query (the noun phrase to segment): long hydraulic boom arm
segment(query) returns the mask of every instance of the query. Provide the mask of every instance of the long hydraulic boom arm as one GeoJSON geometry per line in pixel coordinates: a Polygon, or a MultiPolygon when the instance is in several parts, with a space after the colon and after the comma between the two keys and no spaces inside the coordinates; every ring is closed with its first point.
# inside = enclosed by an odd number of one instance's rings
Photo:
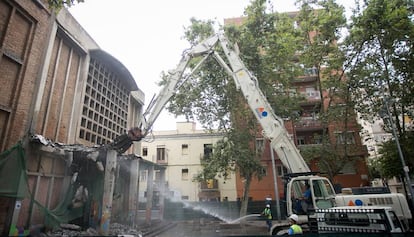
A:
{"type": "MultiPolygon", "coordinates": [[[[274,114],[273,110],[265,97],[259,87],[257,79],[247,70],[236,51],[229,47],[229,43],[222,32],[211,37],[185,52],[175,71],[171,73],[160,93],[151,102],[147,108],[140,123],[138,128],[133,128],[125,138],[135,141],[139,141],[149,133],[155,121],[165,106],[178,89],[188,78],[204,61],[209,55],[213,56],[216,60],[234,80],[237,88],[241,90],[249,106],[255,115],[263,129],[263,136],[271,141],[271,147],[275,150],[283,164],[287,168],[293,173],[310,172],[309,168],[305,162],[294,144],[289,137],[282,119],[274,114]],[[187,66],[191,59],[200,56],[204,57],[193,70],[185,75],[187,66]],[[228,64],[213,48],[219,44],[224,51],[228,64]]],[[[124,145],[121,150],[126,150],[128,145],[133,142],[117,142],[124,145]]]]}
{"type": "MultiPolygon", "coordinates": [[[[283,120],[274,113],[270,105],[260,89],[257,80],[245,66],[236,52],[229,47],[229,43],[222,33],[219,36],[219,41],[231,68],[226,70],[228,72],[232,72],[231,75],[234,79],[236,84],[242,92],[247,101],[248,104],[262,127],[264,137],[270,140],[271,146],[276,152],[279,158],[287,169],[288,168],[292,173],[310,172],[310,169],[300,154],[297,148],[289,137],[284,125],[283,120]]],[[[218,54],[213,54],[217,60],[223,67],[227,67],[224,61],[218,54]]]]}
{"type": "Polygon", "coordinates": [[[195,71],[199,68],[212,52],[213,48],[217,41],[217,37],[211,37],[184,53],[175,71],[172,72],[166,81],[166,83],[161,91],[149,105],[144,113],[139,126],[142,130],[143,138],[150,132],[155,121],[158,117],[162,110],[171,98],[176,92],[179,88],[188,78],[195,71]],[[194,58],[200,56],[204,56],[204,58],[198,63],[194,69],[186,75],[184,75],[185,71],[190,60],[194,58]]]}

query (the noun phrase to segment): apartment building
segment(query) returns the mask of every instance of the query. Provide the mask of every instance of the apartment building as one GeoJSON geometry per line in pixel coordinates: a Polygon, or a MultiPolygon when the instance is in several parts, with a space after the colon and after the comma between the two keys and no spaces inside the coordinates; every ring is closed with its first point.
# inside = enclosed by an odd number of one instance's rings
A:
{"type": "MultiPolygon", "coordinates": [[[[362,127],[361,131],[361,135],[362,141],[367,147],[369,155],[368,158],[369,161],[373,161],[376,159],[380,158],[381,154],[379,152],[380,147],[383,143],[393,139],[393,134],[384,130],[384,123],[383,119],[379,118],[371,122],[364,120],[362,116],[358,116],[358,122],[362,127]]],[[[387,180],[378,179],[372,180],[372,186],[382,186],[387,185],[392,192],[397,192],[406,194],[402,183],[400,177],[395,177],[387,180]]],[[[410,131],[413,127],[413,120],[409,116],[405,115],[403,121],[401,118],[400,124],[404,123],[404,126],[410,131]]]]}
{"type": "MultiPolygon", "coordinates": [[[[201,201],[236,201],[235,174],[232,173],[228,180],[218,177],[213,180],[209,180],[205,182],[198,182],[194,180],[195,176],[202,171],[201,160],[206,159],[211,152],[215,143],[223,137],[222,134],[196,129],[196,124],[192,122],[177,122],[176,130],[164,131],[154,131],[152,136],[147,136],[148,141],[142,141],[141,147],[142,149],[141,155],[143,159],[150,161],[159,165],[165,166],[165,178],[168,192],[165,196],[174,200],[201,201]]],[[[140,182],[146,179],[146,174],[144,170],[141,176],[140,182]]]]}
{"type": "MultiPolygon", "coordinates": [[[[301,115],[298,121],[294,123],[287,123],[288,131],[292,132],[295,142],[299,149],[306,148],[306,146],[320,146],[323,134],[327,134],[330,142],[335,148],[338,153],[345,153],[345,146],[348,146],[347,156],[352,158],[345,164],[340,173],[334,177],[334,182],[342,187],[355,187],[369,185],[368,174],[368,170],[366,164],[366,159],[368,155],[366,147],[361,140],[359,127],[356,114],[348,119],[347,124],[343,123],[331,122],[327,126],[323,126],[319,118],[319,114],[322,107],[327,110],[327,91],[323,90],[321,95],[316,69],[311,68],[304,70],[304,75],[297,78],[293,84],[297,92],[305,97],[305,101],[301,103],[301,115]]],[[[310,163],[311,170],[318,170],[317,161],[310,163]]]]}
{"type": "MultiPolygon", "coordinates": [[[[80,191],[89,188],[89,194],[93,193],[92,187],[101,187],[100,195],[89,201],[88,212],[77,214],[86,217],[87,222],[94,221],[97,225],[109,223],[109,219],[105,222],[101,222],[103,217],[110,217],[112,206],[113,181],[114,175],[106,172],[105,168],[117,169],[117,154],[102,148],[137,123],[136,118],[140,118],[144,100],[144,94],[138,87],[135,80],[122,63],[100,48],[65,8],[57,14],[49,10],[42,0],[0,0],[0,152],[18,148],[22,150],[24,166],[4,166],[7,154],[1,164],[0,180],[9,182],[0,182],[0,232],[3,236],[17,234],[20,230],[27,231],[31,226],[45,223],[51,215],[45,216],[48,212],[71,202],[63,203],[74,192],[67,193],[71,183],[80,191]],[[22,174],[22,178],[27,172],[27,180],[9,180],[12,173],[22,174]],[[27,187],[27,191],[24,196],[19,195],[19,189],[27,187]],[[8,189],[11,182],[21,186],[8,189]],[[91,207],[102,207],[101,213],[91,207]],[[93,146],[102,147],[94,150],[93,146]]],[[[136,187],[131,177],[129,190],[133,198],[136,187]]],[[[138,162],[138,158],[132,154],[130,163],[138,162]]],[[[59,220],[70,220],[68,214],[59,220]]],[[[135,153],[134,148],[130,148],[129,154],[135,153]]],[[[127,207],[128,212],[136,209],[127,207]]],[[[72,208],[63,206],[66,211],[72,208]]]]}

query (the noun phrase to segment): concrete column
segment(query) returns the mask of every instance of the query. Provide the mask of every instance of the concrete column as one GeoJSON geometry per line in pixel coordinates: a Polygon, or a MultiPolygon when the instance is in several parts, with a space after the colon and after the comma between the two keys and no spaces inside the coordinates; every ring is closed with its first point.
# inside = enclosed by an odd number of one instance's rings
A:
{"type": "Polygon", "coordinates": [[[104,180],[104,186],[102,202],[102,209],[100,225],[99,232],[103,235],[108,235],[111,215],[112,209],[113,193],[114,189],[115,175],[115,171],[117,163],[117,152],[113,150],[107,150],[106,162],[104,180]]]}
{"type": "Polygon", "coordinates": [[[160,198],[159,202],[160,206],[159,219],[162,220],[163,220],[164,214],[164,208],[165,204],[164,202],[166,189],[165,184],[165,169],[161,169],[160,172],[160,181],[159,185],[160,189],[160,198]]]}
{"type": "Polygon", "coordinates": [[[140,184],[139,180],[140,178],[141,166],[142,160],[140,159],[137,160],[138,164],[137,170],[138,178],[137,189],[136,198],[136,202],[135,219],[135,220],[136,225],[139,221],[139,198],[140,188],[140,184]]]}
{"type": "Polygon", "coordinates": [[[135,227],[138,207],[138,197],[139,191],[138,193],[139,177],[139,161],[140,160],[136,159],[131,161],[130,168],[130,180],[129,187],[128,208],[128,221],[131,226],[135,227]]]}
{"type": "Polygon", "coordinates": [[[150,165],[148,169],[147,186],[147,193],[146,212],[146,224],[150,224],[151,222],[152,203],[153,195],[153,182],[154,170],[154,166],[152,165],[150,165]]]}

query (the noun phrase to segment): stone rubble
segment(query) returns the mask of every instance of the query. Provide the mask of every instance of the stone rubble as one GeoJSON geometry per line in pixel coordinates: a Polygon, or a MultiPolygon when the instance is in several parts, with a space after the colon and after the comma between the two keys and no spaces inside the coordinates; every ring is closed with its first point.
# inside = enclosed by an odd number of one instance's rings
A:
{"type": "MultiPolygon", "coordinates": [[[[64,225],[59,228],[59,229],[52,231],[54,232],[43,233],[37,236],[42,237],[53,237],[57,236],[61,237],[78,236],[99,236],[99,235],[98,231],[93,228],[89,228],[85,230],[80,230],[82,229],[78,226],[74,225],[64,225]]],[[[139,237],[143,236],[142,231],[129,227],[129,226],[118,223],[111,223],[109,231],[108,236],[130,236],[139,237]]]]}

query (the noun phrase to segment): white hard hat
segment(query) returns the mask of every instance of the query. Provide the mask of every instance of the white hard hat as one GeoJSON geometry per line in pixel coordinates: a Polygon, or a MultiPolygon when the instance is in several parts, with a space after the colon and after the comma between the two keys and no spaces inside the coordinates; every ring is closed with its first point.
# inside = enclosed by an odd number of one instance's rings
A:
{"type": "Polygon", "coordinates": [[[297,215],[295,214],[293,214],[288,218],[296,222],[298,222],[299,219],[297,215]]]}
{"type": "Polygon", "coordinates": [[[270,205],[268,204],[265,206],[270,208],[270,205]]]}

